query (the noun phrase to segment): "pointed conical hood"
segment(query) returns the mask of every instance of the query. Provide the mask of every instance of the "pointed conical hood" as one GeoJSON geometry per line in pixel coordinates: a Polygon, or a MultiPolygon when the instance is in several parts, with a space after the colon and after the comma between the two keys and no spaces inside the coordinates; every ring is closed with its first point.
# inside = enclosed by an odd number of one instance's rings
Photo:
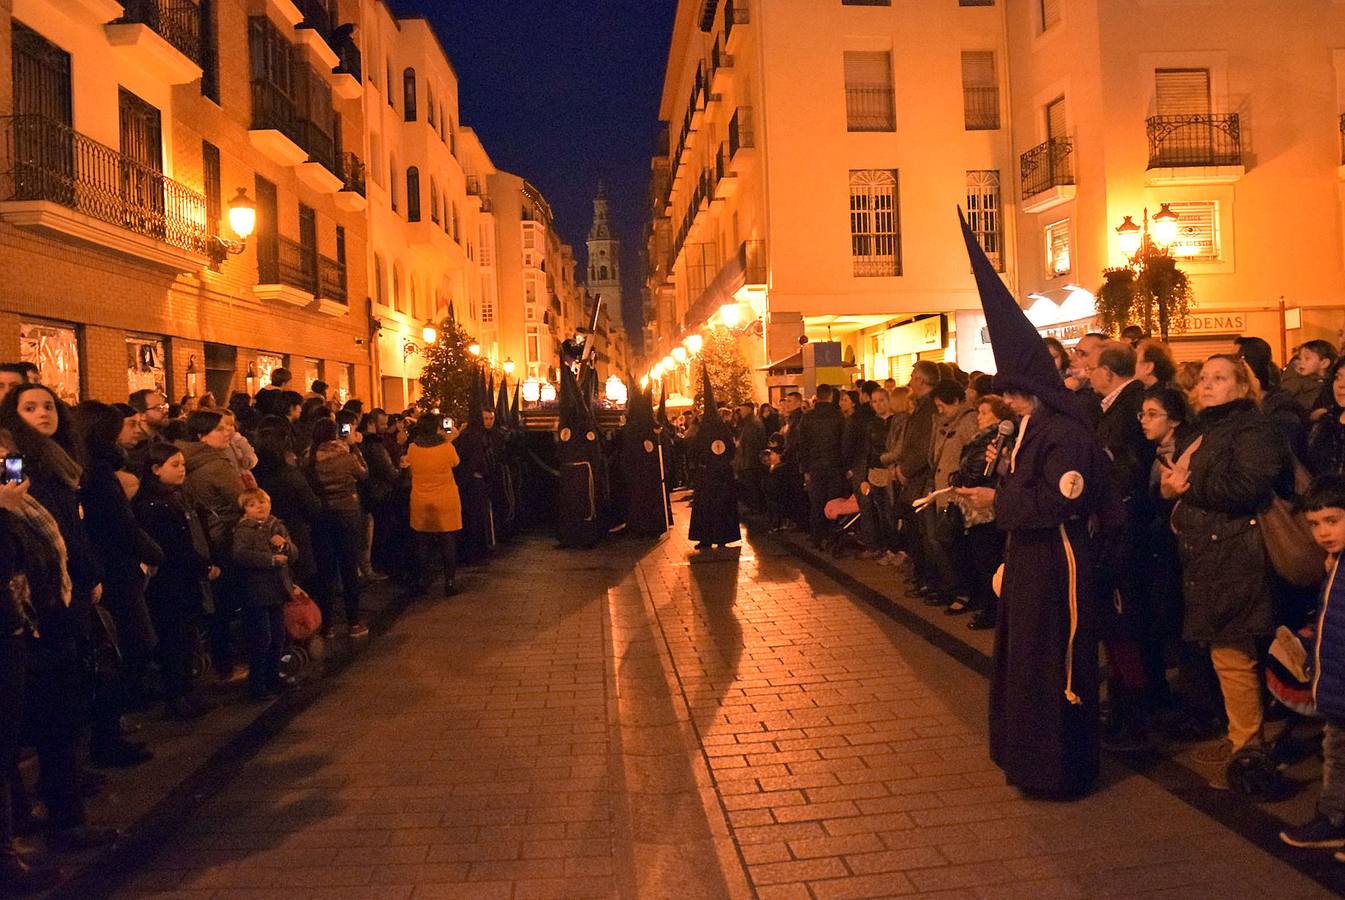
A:
{"type": "Polygon", "coordinates": [[[495,403],[496,427],[508,429],[513,427],[509,414],[509,401],[507,387],[507,379],[502,376],[500,380],[495,403]]]}
{"type": "Polygon", "coordinates": [[[493,370],[489,374],[486,389],[486,395],[487,402],[490,402],[495,395],[495,376],[493,370]]]}
{"type": "Polygon", "coordinates": [[[521,426],[521,404],[520,400],[521,386],[521,382],[516,382],[510,410],[510,426],[515,428],[521,426]]]}
{"type": "Polygon", "coordinates": [[[702,363],[702,386],[704,410],[704,414],[697,431],[697,438],[709,442],[717,439],[726,441],[730,446],[732,443],[732,431],[729,425],[720,418],[719,409],[713,394],[713,387],[708,372],[708,368],[702,363]]]}
{"type": "Polygon", "coordinates": [[[479,368],[472,378],[472,384],[469,394],[468,425],[480,427],[484,427],[483,411],[484,407],[483,400],[483,376],[479,368]]]}
{"type": "Polygon", "coordinates": [[[651,397],[639,389],[633,378],[628,378],[627,427],[634,433],[644,434],[652,431],[655,426],[651,397]]]}
{"type": "Polygon", "coordinates": [[[658,410],[658,422],[660,426],[667,428],[671,428],[671,423],[668,417],[666,402],[667,397],[666,392],[661,385],[660,396],[660,400],[658,410]]]}
{"type": "Polygon", "coordinates": [[[984,252],[959,206],[959,219],[985,317],[997,369],[994,379],[995,391],[1014,390],[1032,394],[1058,411],[1081,419],[1086,415],[1076,397],[1064,384],[1044,341],[1007,288],[984,252]]]}

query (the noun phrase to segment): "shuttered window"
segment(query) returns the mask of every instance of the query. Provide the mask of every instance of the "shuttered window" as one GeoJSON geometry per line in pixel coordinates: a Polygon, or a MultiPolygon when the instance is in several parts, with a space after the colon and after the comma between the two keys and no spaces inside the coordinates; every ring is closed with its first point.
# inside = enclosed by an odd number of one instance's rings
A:
{"type": "Polygon", "coordinates": [[[1178,215],[1177,236],[1171,248],[1172,255],[1191,261],[1215,261],[1221,258],[1218,206],[1216,201],[1169,202],[1169,209],[1178,215]]]}
{"type": "Polygon", "coordinates": [[[962,77],[964,97],[965,130],[994,130],[1000,128],[999,97],[995,56],[992,51],[964,51],[962,55],[962,77]]]}
{"type": "Polygon", "coordinates": [[[1059,22],[1062,17],[1062,8],[1064,0],[1039,0],[1041,24],[1041,30],[1044,32],[1059,22]]]}
{"type": "Polygon", "coordinates": [[[1175,115],[1207,115],[1211,112],[1210,89],[1210,73],[1208,69],[1157,69],[1155,73],[1156,99],[1156,114],[1160,116],[1175,115]]]}
{"type": "Polygon", "coordinates": [[[1045,111],[1046,117],[1047,135],[1048,139],[1059,139],[1067,136],[1067,124],[1065,98],[1061,96],[1048,104],[1045,111]]]}
{"type": "Polygon", "coordinates": [[[846,101],[848,130],[853,132],[872,131],[892,131],[895,127],[892,63],[890,52],[846,51],[844,57],[846,101]]]}
{"type": "Polygon", "coordinates": [[[1072,269],[1070,238],[1070,219],[1065,219],[1047,225],[1045,231],[1046,262],[1048,276],[1053,277],[1068,274],[1072,269]]]}
{"type": "Polygon", "coordinates": [[[862,277],[896,276],[901,274],[900,229],[898,175],[897,170],[855,170],[850,172],[850,224],[854,276],[862,277]]]}

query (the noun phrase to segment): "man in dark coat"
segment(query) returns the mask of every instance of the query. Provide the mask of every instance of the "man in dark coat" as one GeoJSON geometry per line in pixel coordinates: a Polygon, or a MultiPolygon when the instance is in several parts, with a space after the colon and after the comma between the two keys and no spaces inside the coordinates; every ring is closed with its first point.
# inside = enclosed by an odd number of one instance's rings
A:
{"type": "Polygon", "coordinates": [[[688,538],[696,542],[696,550],[707,550],[713,545],[722,546],[741,540],[737,501],[737,482],[734,471],[734,442],[731,428],[718,415],[708,371],[702,367],[705,414],[696,433],[694,453],[698,461],[688,538]]]}
{"type": "Polygon", "coordinates": [[[900,546],[910,557],[917,591],[930,597],[937,596],[936,571],[925,549],[924,518],[913,510],[913,502],[928,494],[932,481],[932,450],[935,410],[931,393],[939,378],[937,367],[932,361],[922,360],[915,363],[908,384],[912,408],[904,423],[896,448],[896,485],[893,516],[900,521],[900,546]]]}
{"type": "Polygon", "coordinates": [[[631,387],[626,423],[623,429],[617,463],[623,474],[625,518],[628,531],[646,535],[661,535],[669,527],[664,482],[664,465],[663,448],[656,432],[651,395],[631,387]]]}
{"type": "Polygon", "coordinates": [[[997,368],[996,387],[1022,418],[1016,441],[998,462],[1002,478],[997,488],[971,487],[957,491],[974,505],[993,504],[997,525],[1008,534],[994,652],[989,725],[991,755],[1010,783],[1029,793],[1050,797],[1074,797],[1090,790],[1099,766],[1096,628],[1096,597],[1091,578],[1094,558],[1089,519],[1103,512],[1108,497],[1106,459],[1092,435],[1087,408],[1061,382],[1045,344],[1001,280],[963,218],[964,238],[989,328],[997,368]]]}
{"type": "Polygon", "coordinates": [[[607,484],[606,462],[598,429],[589,405],[580,390],[574,374],[566,364],[560,367],[561,378],[557,440],[557,457],[559,473],[557,504],[557,524],[559,541],[562,547],[590,548],[596,545],[606,532],[607,484]]]}
{"type": "Polygon", "coordinates": [[[509,446],[512,427],[509,421],[509,407],[506,383],[502,377],[499,385],[493,411],[483,411],[490,453],[490,470],[488,479],[496,538],[500,539],[512,533],[515,516],[515,494],[512,471],[509,462],[509,446]]]}
{"type": "Polygon", "coordinates": [[[454,472],[459,491],[463,520],[463,530],[459,547],[460,561],[464,563],[478,562],[486,556],[495,542],[493,515],[488,481],[491,467],[491,445],[484,420],[484,377],[478,374],[471,391],[467,426],[460,433],[454,442],[460,461],[454,472]]]}
{"type": "Polygon", "coordinates": [[[766,448],[767,433],[761,420],[756,416],[756,405],[749,400],[739,406],[740,420],[735,465],[742,490],[742,498],[745,506],[752,511],[760,510],[764,503],[764,481],[766,474],[762,456],[766,448]]]}
{"type": "Polygon", "coordinates": [[[1108,693],[1112,705],[1108,746],[1117,749],[1139,749],[1147,744],[1146,722],[1151,705],[1165,681],[1164,639],[1158,627],[1162,619],[1151,605],[1143,560],[1148,557],[1144,543],[1154,511],[1148,487],[1155,454],[1154,444],[1145,438],[1139,419],[1145,388],[1135,377],[1137,353],[1125,342],[1111,341],[1102,346],[1088,375],[1090,385],[1099,399],[1096,435],[1107,456],[1111,487],[1126,510],[1122,528],[1108,537],[1100,551],[1105,560],[1100,572],[1098,586],[1102,595],[1113,599],[1111,620],[1105,627],[1105,642],[1113,675],[1108,693]]]}
{"type": "Polygon", "coordinates": [[[824,384],[817,387],[814,407],[802,416],[799,426],[798,441],[798,462],[804,476],[808,505],[808,521],[811,540],[817,546],[821,545],[828,533],[825,505],[831,500],[848,495],[843,456],[844,418],[836,403],[836,389],[824,384]]]}

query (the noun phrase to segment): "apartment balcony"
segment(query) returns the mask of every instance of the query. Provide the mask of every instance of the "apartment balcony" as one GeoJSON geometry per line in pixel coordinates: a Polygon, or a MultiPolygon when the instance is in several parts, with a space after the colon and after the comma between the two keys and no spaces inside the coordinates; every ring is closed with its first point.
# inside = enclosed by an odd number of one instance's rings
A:
{"type": "Polygon", "coordinates": [[[964,87],[964,127],[966,131],[997,130],[1001,127],[999,89],[995,85],[986,87],[964,87]]]}
{"type": "Polygon", "coordinates": [[[1075,179],[1072,160],[1073,149],[1072,138],[1052,138],[1020,155],[1020,177],[1024,211],[1028,213],[1038,213],[1073,200],[1076,195],[1075,179]]]}
{"type": "Polygon", "coordinates": [[[846,86],[847,131],[852,132],[888,132],[895,131],[894,90],[890,85],[889,84],[846,86]]]}
{"type": "Polygon", "coordinates": [[[315,300],[320,290],[318,277],[318,256],[314,249],[282,236],[271,240],[259,239],[257,244],[258,266],[258,283],[253,286],[253,292],[259,299],[276,301],[299,307],[306,307],[315,300]]]}
{"type": "Polygon", "coordinates": [[[344,188],[344,181],[340,175],[334,138],[313,122],[301,119],[298,125],[301,146],[307,150],[307,160],[296,166],[296,174],[300,181],[317,193],[332,194],[344,188]]]}
{"type": "Polygon", "coordinates": [[[717,101],[722,94],[728,91],[731,86],[734,66],[734,57],[723,49],[722,42],[717,41],[712,49],[711,57],[710,82],[711,102],[717,101]]]}
{"type": "Polygon", "coordinates": [[[1147,183],[1152,186],[1175,184],[1229,184],[1237,181],[1245,172],[1240,141],[1240,119],[1237,113],[1152,116],[1146,120],[1149,155],[1147,183]]]}
{"type": "Polygon", "coordinates": [[[340,61],[332,72],[333,93],[345,100],[357,100],[363,97],[363,89],[362,58],[360,48],[351,35],[340,29],[334,39],[336,52],[340,61]]]}
{"type": "Polygon", "coordinates": [[[343,316],[349,312],[348,299],[347,272],[346,267],[337,261],[325,256],[318,256],[318,311],[335,317],[343,316]]]}
{"type": "Polygon", "coordinates": [[[747,29],[750,20],[748,10],[741,0],[737,3],[733,0],[725,0],[723,20],[723,35],[726,52],[736,52],[747,29]]]}
{"type": "Polygon", "coordinates": [[[729,168],[727,145],[721,144],[716,156],[715,167],[714,196],[715,200],[724,200],[736,194],[738,187],[738,178],[729,168]]]}
{"type": "Polygon", "coordinates": [[[202,52],[200,10],[195,0],[123,0],[124,15],[103,27],[108,41],[133,67],[149,72],[156,78],[173,85],[190,83],[202,77],[202,52]]]}
{"type": "Polygon", "coordinates": [[[0,177],[0,219],[18,227],[92,245],[143,260],[173,272],[199,272],[207,262],[207,213],[204,195],[55,120],[37,115],[3,117],[5,168],[0,177]]]}
{"type": "Polygon", "coordinates": [[[702,127],[707,106],[706,99],[706,85],[704,64],[698,65],[688,108],[688,120],[691,130],[698,130],[702,127]]]}
{"type": "Polygon", "coordinates": [[[58,0],[59,5],[68,9],[69,13],[77,17],[81,17],[95,25],[102,25],[120,18],[124,15],[124,9],[119,0],[58,0]]]}
{"type": "Polygon", "coordinates": [[[255,80],[252,84],[252,119],[249,138],[254,147],[269,159],[279,165],[287,167],[300,165],[309,159],[309,154],[303,145],[304,136],[302,122],[291,99],[268,82],[255,80]]]}
{"type": "Polygon", "coordinates": [[[738,107],[729,123],[728,152],[729,170],[731,174],[738,175],[748,171],[754,163],[756,158],[755,140],[753,126],[753,111],[751,107],[738,107]]]}
{"type": "Polygon", "coordinates": [[[366,189],[366,168],[361,159],[352,152],[345,152],[338,159],[338,175],[341,181],[341,187],[334,199],[335,204],[339,209],[349,212],[360,212],[367,208],[366,189]]]}

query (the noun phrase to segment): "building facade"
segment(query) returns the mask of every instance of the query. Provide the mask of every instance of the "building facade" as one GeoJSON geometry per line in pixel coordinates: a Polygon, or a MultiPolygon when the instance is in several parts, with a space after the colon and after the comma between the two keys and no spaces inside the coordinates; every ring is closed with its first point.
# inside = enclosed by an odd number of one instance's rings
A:
{"type": "Polygon", "coordinates": [[[369,394],[372,376],[366,302],[364,190],[358,152],[363,134],[360,53],[341,26],[358,13],[353,2],[306,3],[302,9],[290,1],[204,0],[198,4],[118,3],[107,0],[0,0],[0,112],[6,130],[0,192],[0,269],[10,274],[0,292],[0,356],[36,362],[44,380],[69,400],[90,397],[120,401],[135,388],[158,387],[174,396],[211,390],[222,403],[232,391],[256,390],[276,366],[288,365],[299,382],[324,379],[340,394],[369,394]],[[255,207],[255,231],[245,243],[230,227],[229,202],[242,191],[255,207]]]}
{"type": "Polygon", "coordinates": [[[849,377],[905,377],[916,358],[956,361],[966,370],[992,367],[954,210],[964,207],[981,242],[1041,329],[1071,342],[1093,326],[1094,296],[1105,269],[1125,262],[1115,227],[1167,207],[1180,217],[1172,251],[1192,280],[1196,305],[1173,339],[1179,356],[1201,356],[1238,333],[1259,334],[1278,348],[1323,335],[1336,339],[1345,293],[1341,206],[1342,41],[1345,37],[1345,7],[1300,0],[1220,7],[1208,3],[1082,0],[923,0],[895,3],[872,0],[683,0],[678,7],[661,108],[672,150],[654,159],[645,294],[652,364],[701,327],[731,327],[763,392],[799,384],[804,368],[839,367],[849,377]]]}

